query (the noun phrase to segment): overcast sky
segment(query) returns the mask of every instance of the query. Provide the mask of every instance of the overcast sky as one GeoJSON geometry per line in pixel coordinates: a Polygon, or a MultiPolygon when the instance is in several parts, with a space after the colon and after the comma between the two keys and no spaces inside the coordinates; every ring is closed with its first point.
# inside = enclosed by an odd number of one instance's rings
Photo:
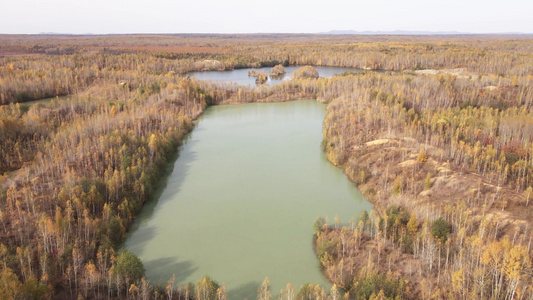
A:
{"type": "Polygon", "coordinates": [[[446,1],[416,0],[324,0],[320,1],[262,0],[257,1],[251,0],[129,0],[0,0],[0,33],[22,33],[29,34],[45,32],[68,33],[211,33],[310,33],[334,30],[381,31],[401,30],[420,31],[454,31],[478,33],[517,32],[533,33],[533,0],[450,0],[446,1]]]}

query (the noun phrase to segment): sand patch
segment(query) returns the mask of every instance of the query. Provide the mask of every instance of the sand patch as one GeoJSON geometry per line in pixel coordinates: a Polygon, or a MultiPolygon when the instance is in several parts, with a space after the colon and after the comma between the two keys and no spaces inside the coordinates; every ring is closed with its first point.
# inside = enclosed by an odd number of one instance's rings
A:
{"type": "Polygon", "coordinates": [[[403,161],[403,162],[398,164],[399,167],[406,168],[404,167],[409,167],[413,166],[417,164],[417,161],[415,160],[410,159],[410,160],[403,161]]]}
{"type": "Polygon", "coordinates": [[[380,139],[372,141],[366,143],[366,146],[374,146],[381,145],[387,143],[391,142],[390,141],[389,139],[380,139]]]}

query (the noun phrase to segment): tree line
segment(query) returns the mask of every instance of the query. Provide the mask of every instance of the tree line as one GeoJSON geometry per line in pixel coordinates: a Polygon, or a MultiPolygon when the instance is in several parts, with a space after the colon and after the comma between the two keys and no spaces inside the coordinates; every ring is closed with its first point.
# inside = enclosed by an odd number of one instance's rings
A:
{"type": "MultiPolygon", "coordinates": [[[[111,42],[107,37],[73,39],[65,55],[8,56],[0,58],[0,101],[10,104],[0,106],[0,221],[0,293],[8,298],[109,298],[226,299],[226,287],[207,277],[179,288],[171,278],[164,287],[147,281],[141,262],[132,254],[116,252],[131,222],[153,193],[158,181],[185,134],[193,129],[193,121],[208,105],[254,102],[273,102],[307,98],[329,103],[323,129],[326,158],[342,167],[376,209],[343,227],[338,219],[332,226],[319,221],[316,227],[316,251],[325,274],[335,285],[330,291],[310,284],[297,289],[289,284],[280,294],[270,292],[267,279],[258,292],[259,299],[303,299],[466,298],[525,299],[532,294],[531,279],[531,173],[533,169],[531,118],[531,49],[529,40],[421,40],[417,38],[331,44],[336,38],[315,38],[300,44],[283,40],[266,45],[253,39],[223,40],[216,46],[207,38],[190,39],[196,47],[220,47],[191,53],[99,49],[89,45],[111,42]],[[252,67],[282,64],[334,65],[395,71],[349,74],[317,79],[311,67],[301,72],[311,74],[274,86],[245,87],[234,84],[197,81],[184,73],[194,70],[252,67]],[[45,104],[25,104],[21,102],[63,95],[76,95],[68,99],[57,99],[45,104]],[[453,70],[422,73],[416,69],[466,68],[457,75],[453,70]]],[[[30,50],[39,40],[23,40],[22,46],[9,39],[0,41],[6,48],[30,50]]],[[[144,39],[115,37],[113,47],[131,47],[144,39]]],[[[173,38],[154,38],[153,46],[173,38]]]]}

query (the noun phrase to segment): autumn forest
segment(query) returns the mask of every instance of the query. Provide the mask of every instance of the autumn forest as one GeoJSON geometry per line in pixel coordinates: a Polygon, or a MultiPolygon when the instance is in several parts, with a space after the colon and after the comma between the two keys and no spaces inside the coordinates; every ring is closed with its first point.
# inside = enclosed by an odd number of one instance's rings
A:
{"type": "Polygon", "coordinates": [[[533,42],[529,35],[386,36],[266,34],[256,35],[114,35],[92,36],[0,35],[0,299],[228,299],[226,285],[208,276],[181,287],[170,277],[167,282],[149,282],[142,261],[131,252],[118,250],[135,218],[153,195],[168,165],[201,114],[209,106],[256,102],[280,102],[310,98],[327,105],[321,146],[328,161],[339,167],[375,208],[349,220],[319,218],[310,226],[309,247],[313,247],[321,270],[333,287],[327,288],[312,284],[286,287],[283,291],[272,291],[267,277],[257,292],[257,299],[529,299],[533,299],[533,42]],[[244,86],[229,82],[200,81],[187,73],[194,71],[216,71],[269,67],[271,73],[254,71],[257,85],[244,86]],[[316,66],[354,67],[362,71],[322,77],[316,66]],[[282,76],[288,66],[300,67],[289,80],[269,86],[267,76],[282,76]]]}

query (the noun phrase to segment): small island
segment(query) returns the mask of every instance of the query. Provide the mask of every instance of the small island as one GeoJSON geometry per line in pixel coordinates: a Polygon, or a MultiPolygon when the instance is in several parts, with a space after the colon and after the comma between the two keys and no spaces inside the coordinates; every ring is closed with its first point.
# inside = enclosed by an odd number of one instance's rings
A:
{"type": "Polygon", "coordinates": [[[286,73],[286,71],[282,64],[280,64],[273,67],[270,72],[270,76],[275,77],[281,77],[285,75],[286,73]]]}
{"type": "Polygon", "coordinates": [[[268,79],[268,75],[265,71],[252,69],[248,72],[248,76],[256,77],[256,84],[264,84],[268,79]]]}
{"type": "Polygon", "coordinates": [[[305,66],[300,68],[299,68],[295,71],[293,73],[291,77],[293,79],[303,79],[316,78],[320,77],[318,72],[314,67],[310,66],[305,66]]]}

